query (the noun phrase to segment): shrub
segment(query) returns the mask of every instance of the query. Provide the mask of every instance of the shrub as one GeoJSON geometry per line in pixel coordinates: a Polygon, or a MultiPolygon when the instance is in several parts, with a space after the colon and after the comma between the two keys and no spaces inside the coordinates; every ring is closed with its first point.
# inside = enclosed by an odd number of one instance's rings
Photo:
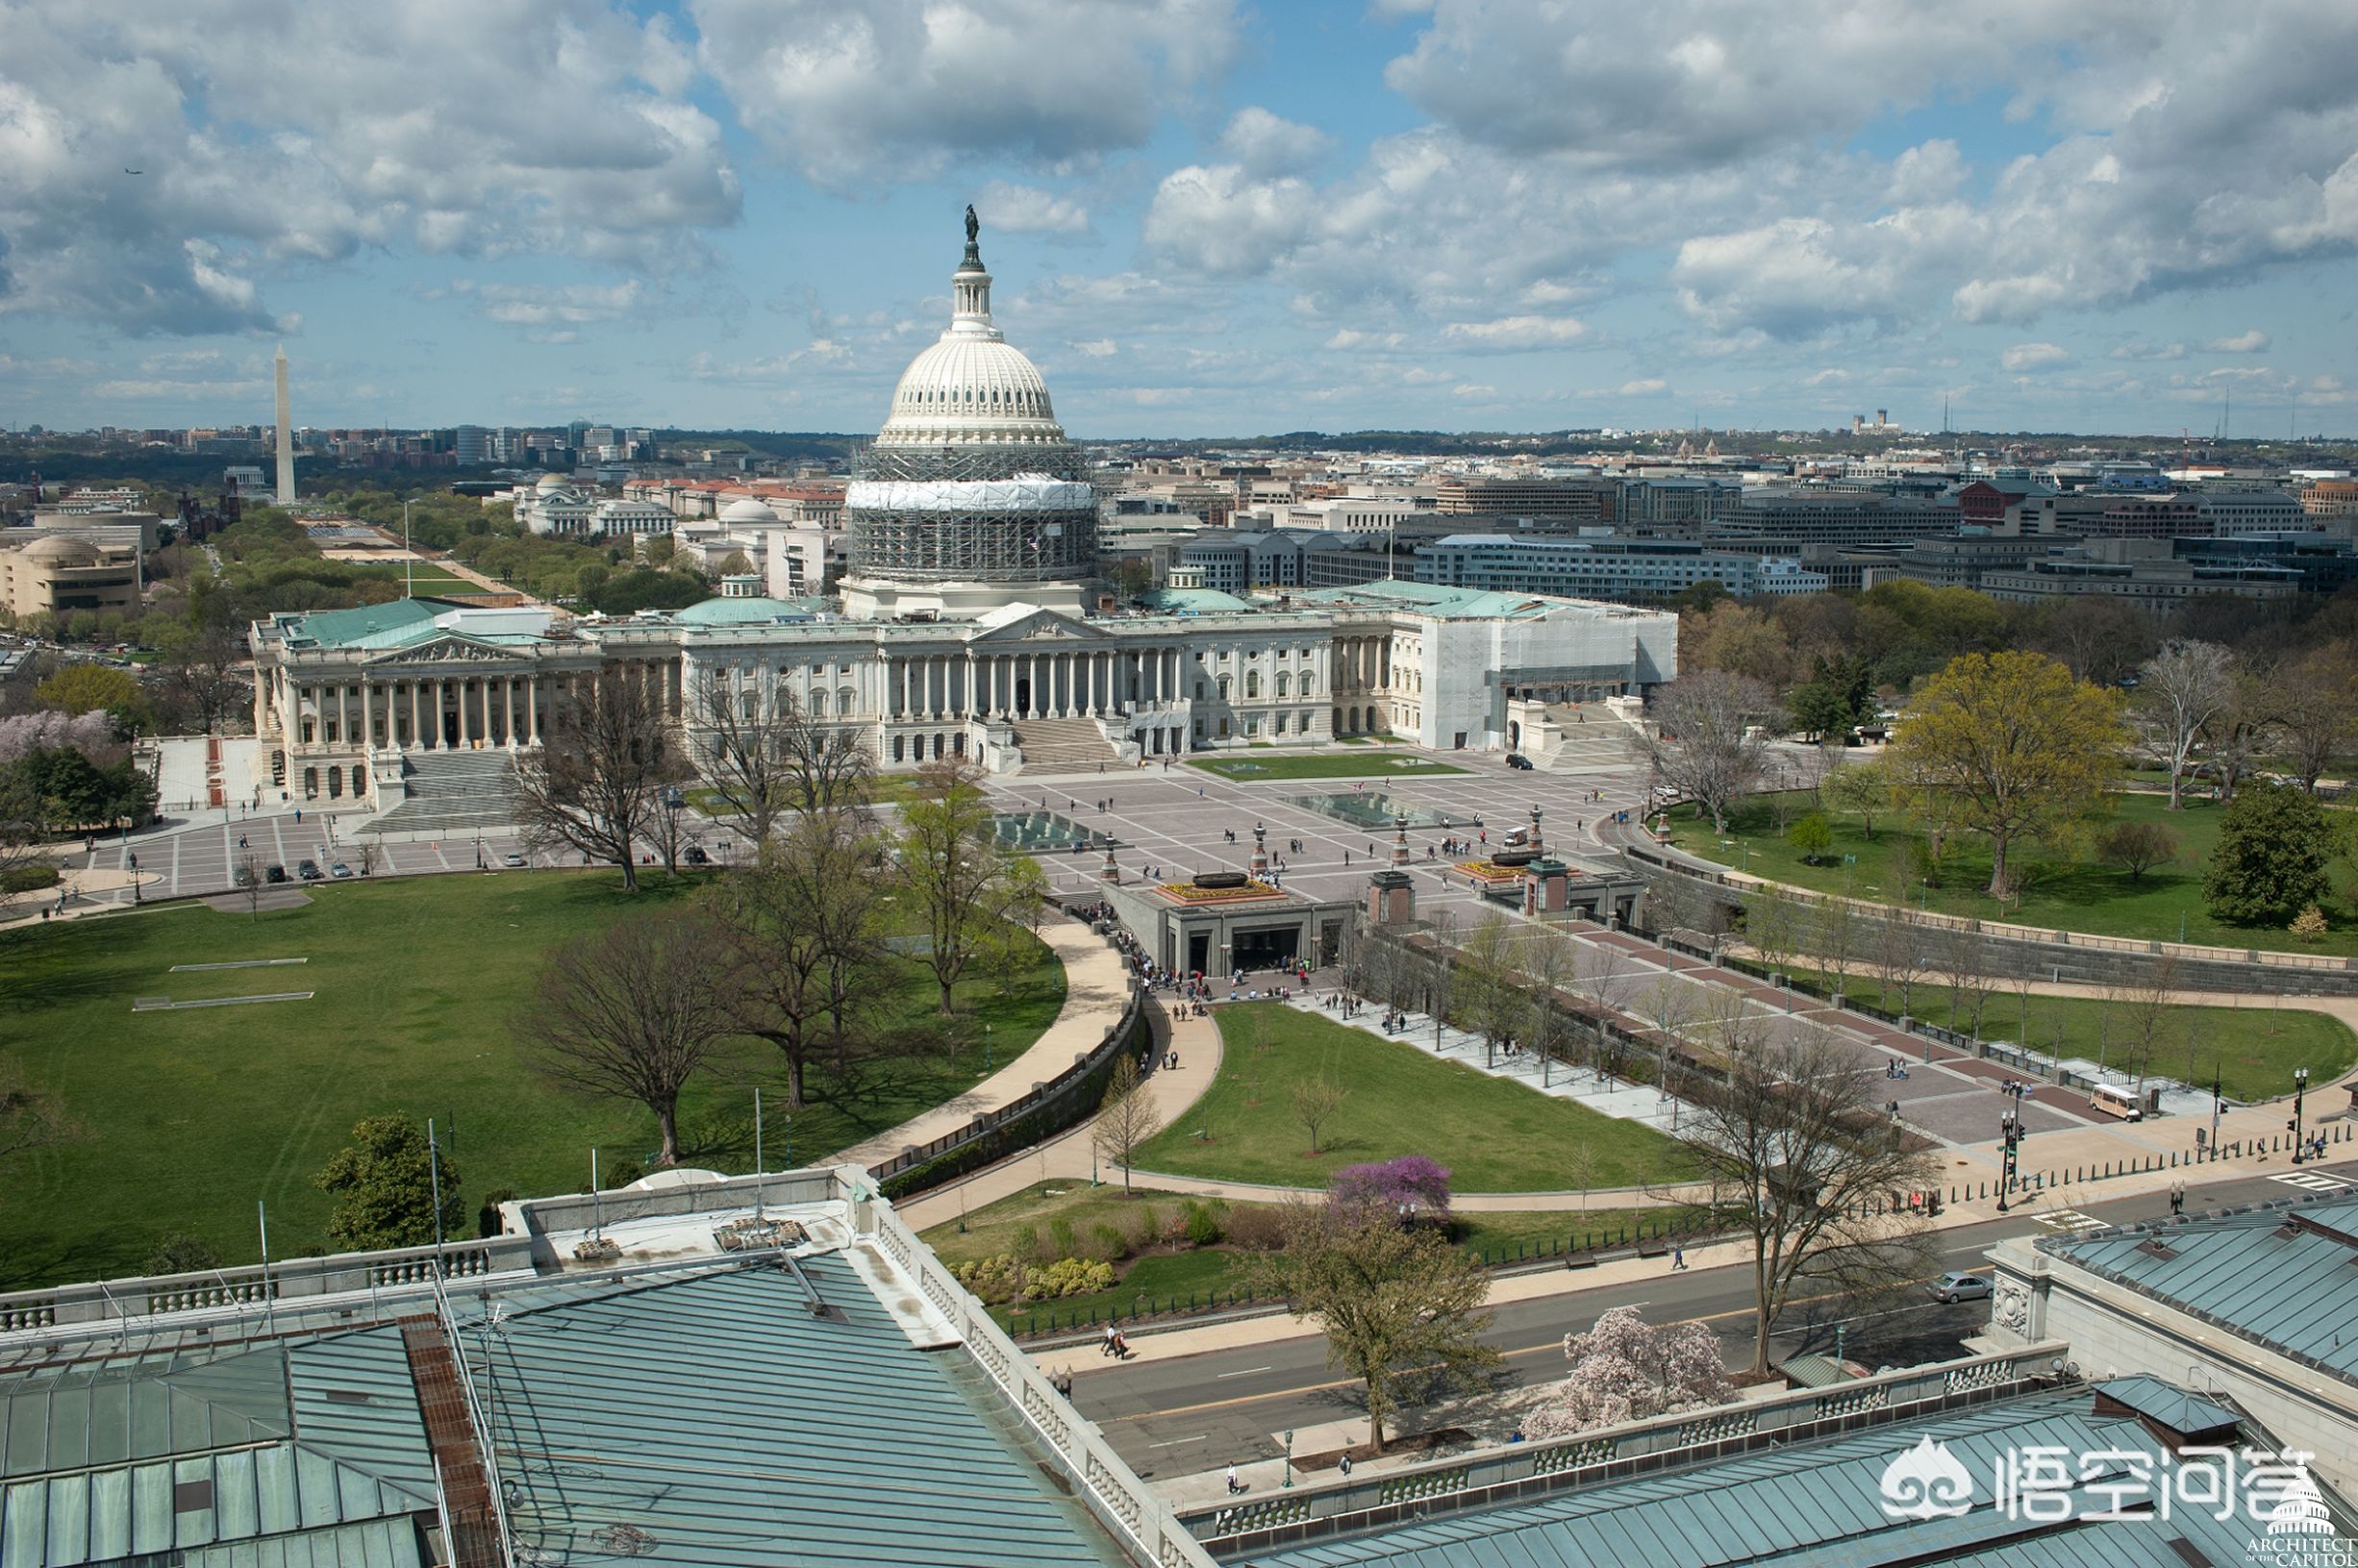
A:
{"type": "Polygon", "coordinates": [[[1909,882],[1927,882],[1933,885],[1941,885],[1941,860],[1927,841],[1921,838],[1907,839],[1905,858],[1909,882]]]}
{"type": "Polygon", "coordinates": [[[601,1173],[603,1190],[614,1190],[626,1187],[644,1178],[646,1172],[642,1164],[634,1159],[624,1158],[605,1166],[601,1173]]]}
{"type": "Polygon", "coordinates": [[[1192,1201],[1186,1205],[1185,1221],[1185,1234],[1190,1244],[1198,1248],[1213,1246],[1222,1238],[1223,1232],[1219,1216],[1207,1205],[1192,1201]]]}
{"type": "Polygon", "coordinates": [[[217,1251],[208,1242],[189,1233],[175,1232],[160,1236],[145,1260],[144,1272],[150,1275],[166,1275],[200,1272],[218,1268],[220,1260],[217,1251]]]}
{"type": "Polygon", "coordinates": [[[957,1265],[951,1270],[958,1282],[980,1300],[988,1304],[1005,1303],[1015,1299],[1027,1282],[1027,1273],[1019,1259],[1012,1255],[1001,1254],[957,1265]]]}
{"type": "Polygon", "coordinates": [[[1822,813],[1812,812],[1794,823],[1788,834],[1788,840],[1801,854],[1805,863],[1816,864],[1833,848],[1834,836],[1831,825],[1822,813]]]}
{"type": "Polygon", "coordinates": [[[1122,1258],[1128,1251],[1126,1239],[1121,1230],[1110,1223],[1099,1222],[1091,1227],[1089,1237],[1082,1245],[1078,1256],[1091,1260],[1111,1262],[1122,1258]]]}
{"type": "Polygon", "coordinates": [[[1012,1254],[1018,1257],[1040,1261],[1048,1261],[1048,1255],[1042,1253],[1039,1232],[1036,1227],[1027,1223],[1018,1225],[1014,1232],[1012,1242],[1012,1254]]]}
{"type": "Polygon", "coordinates": [[[1075,1255],[1075,1231],[1072,1221],[1066,1217],[1057,1217],[1050,1222],[1048,1234],[1051,1257],[1069,1257],[1075,1255]]]}
{"type": "Polygon", "coordinates": [[[1044,1267],[1028,1271],[1025,1277],[1025,1293],[1035,1299],[1056,1299],[1110,1289],[1114,1282],[1114,1272],[1110,1265],[1067,1257],[1044,1267]]]}
{"type": "Polygon", "coordinates": [[[1129,1247],[1132,1252],[1143,1252],[1159,1242],[1162,1217],[1155,1206],[1147,1204],[1130,1211],[1123,1216],[1129,1247]]]}
{"type": "Polygon", "coordinates": [[[2328,923],[2320,906],[2311,902],[2290,925],[2289,932],[2304,941],[2314,942],[2322,938],[2328,932],[2328,923]]]}
{"type": "Polygon", "coordinates": [[[500,1204],[517,1199],[518,1195],[514,1189],[501,1188],[487,1192],[477,1215],[478,1235],[487,1238],[502,1234],[502,1220],[499,1210],[500,1204]]]}
{"type": "Polygon", "coordinates": [[[1246,1250],[1260,1252],[1275,1251],[1284,1245],[1282,1216],[1276,1209],[1264,1207],[1240,1206],[1231,1207],[1224,1216],[1226,1237],[1231,1244],[1246,1250]]]}
{"type": "Polygon", "coordinates": [[[2095,849],[2100,859],[2128,872],[2133,881],[2141,880],[2147,870],[2176,859],[2179,846],[2175,835],[2159,823],[2119,822],[2107,826],[2095,836],[2095,849]]]}
{"type": "Polygon", "coordinates": [[[0,895],[10,895],[56,886],[62,882],[62,875],[55,866],[44,864],[29,864],[13,867],[0,874],[0,895]]]}

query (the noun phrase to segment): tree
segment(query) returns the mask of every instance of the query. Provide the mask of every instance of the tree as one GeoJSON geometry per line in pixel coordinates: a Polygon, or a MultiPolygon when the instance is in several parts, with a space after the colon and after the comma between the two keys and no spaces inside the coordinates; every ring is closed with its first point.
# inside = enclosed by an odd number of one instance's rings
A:
{"type": "Polygon", "coordinates": [[[1949,804],[1960,825],[1988,836],[1994,862],[1988,889],[1994,897],[2011,893],[2008,852],[2020,838],[2051,831],[2097,805],[2117,777],[2124,734],[2116,695],[2074,680],[2063,666],[2040,654],[2008,652],[1961,656],[1926,684],[1909,709],[1887,755],[1894,771],[1911,794],[1949,804]]]}
{"type": "Polygon", "coordinates": [[[2160,824],[2125,821],[2110,824],[2098,834],[2095,846],[2099,857],[2128,872],[2133,881],[2141,881],[2147,870],[2173,860],[2179,852],[2176,836],[2160,824]]]}
{"type": "Polygon", "coordinates": [[[1873,918],[1869,936],[1872,963],[1881,987],[1881,1004],[1888,1008],[1895,1004],[1899,1014],[1914,1017],[1914,991],[1927,974],[1930,957],[1927,929],[1913,922],[1900,910],[1887,909],[1873,918]]]}
{"type": "Polygon", "coordinates": [[[35,700],[43,707],[70,714],[106,711],[121,734],[138,734],[152,717],[147,698],[138,680],[128,671],[97,663],[79,662],[68,665],[40,683],[34,691],[35,700]]]}
{"type": "Polygon", "coordinates": [[[2182,777],[2196,740],[2234,695],[2234,666],[2230,651],[2213,642],[2170,641],[2142,665],[2134,709],[2170,774],[2169,809],[2179,810],[2182,777]]]}
{"type": "Polygon", "coordinates": [[[253,698],[253,684],[242,669],[248,651],[235,627],[223,622],[185,628],[166,644],[165,657],[158,670],[158,683],[164,709],[174,723],[210,734],[247,709],[253,698]]]}
{"type": "Polygon", "coordinates": [[[2293,771],[2304,789],[2314,793],[2320,778],[2358,734],[2358,657],[2345,644],[2318,648],[2279,674],[2275,683],[2278,726],[2293,771]]]}
{"type": "Polygon", "coordinates": [[[1131,1195],[1131,1163],[1134,1151],[1161,1131],[1164,1120],[1150,1084],[1142,1081],[1137,1061],[1125,1053],[1117,1057],[1091,1129],[1092,1145],[1100,1155],[1122,1167],[1124,1196],[1131,1195]]]}
{"type": "Polygon", "coordinates": [[[1752,1256],[1755,1340],[1750,1369],[1758,1377],[1768,1373],[1770,1333],[1796,1289],[1806,1284],[1839,1295],[1858,1294],[1925,1274],[1933,1261],[1925,1220],[1907,1207],[1907,1194],[1931,1190],[1940,1176],[1936,1159],[1903,1148],[1880,1108],[1879,1074],[1860,1048],[1809,1021],[1783,1024],[1753,1018],[1749,1048],[1729,1053],[1725,1081],[1699,1080],[1689,1088],[1690,1112],[1678,1137],[1695,1173],[1709,1188],[1713,1224],[1747,1239],[1752,1256]]]}
{"type": "Polygon", "coordinates": [[[1851,762],[1832,772],[1821,789],[1830,807],[1859,815],[1864,834],[1870,842],[1875,838],[1874,818],[1889,807],[1894,785],[1889,767],[1880,760],[1851,762]]]}
{"type": "Polygon", "coordinates": [[[1696,1320],[1648,1327],[1636,1307],[1620,1307],[1600,1315],[1590,1333],[1566,1335],[1565,1354],[1571,1366],[1567,1376],[1520,1424],[1527,1437],[1542,1439],[1731,1402],[1737,1395],[1728,1381],[1717,1334],[1696,1320]]]}
{"type": "Polygon", "coordinates": [[[901,879],[926,921],[928,946],[924,958],[938,983],[940,1012],[952,1012],[954,984],[988,948],[1007,911],[1007,874],[1010,858],[997,842],[990,800],[982,785],[980,768],[961,758],[946,758],[927,762],[916,774],[915,797],[902,809],[898,846],[901,879]]]}
{"type": "Polygon", "coordinates": [[[2106,1006],[2098,1013],[2100,1028],[2109,1033],[2117,1032],[2124,1046],[2117,1063],[2135,1084],[2141,1097],[2150,1065],[2179,1019],[2178,961],[2167,955],[2144,969],[2140,978],[2106,988],[2106,1006]]]}
{"type": "Polygon", "coordinates": [[[1989,939],[1977,929],[1952,929],[1939,947],[1939,971],[1946,980],[1948,991],[1948,1028],[1978,1041],[1987,1005],[1995,983],[1991,969],[1989,939]]]}
{"type": "Polygon", "coordinates": [[[2203,886],[2206,905],[2215,917],[2238,925],[2285,927],[2306,905],[2322,901],[2329,889],[2327,867],[2332,851],[2333,830],[2319,801],[2295,787],[2264,781],[2240,792],[2225,809],[2203,886]]]}
{"type": "Polygon", "coordinates": [[[638,891],[637,844],[656,830],[663,790],[686,777],[671,745],[659,673],[648,675],[623,668],[611,668],[590,681],[586,694],[560,693],[539,748],[526,755],[514,780],[518,813],[527,843],[536,849],[565,847],[622,867],[626,891],[638,891]]]}
{"type": "Polygon", "coordinates": [[[250,921],[258,921],[260,905],[266,891],[263,868],[259,855],[248,849],[239,851],[234,866],[233,879],[236,891],[248,906],[250,921]]]}
{"type": "Polygon", "coordinates": [[[2226,700],[2204,727],[2201,737],[2208,766],[2215,774],[2214,799],[2222,802],[2230,801],[2257,759],[2273,743],[2277,706],[2269,677],[2246,664],[2239,666],[2226,700]]]}
{"type": "Polygon", "coordinates": [[[733,829],[755,846],[766,841],[783,811],[831,809],[873,799],[873,758],[845,732],[835,732],[814,721],[792,689],[780,682],[766,693],[750,682],[740,688],[708,675],[696,686],[696,745],[708,785],[732,817],[733,829]]]}
{"type": "Polygon", "coordinates": [[[720,882],[714,891],[713,908],[738,959],[733,1002],[740,1030],[776,1048],[785,1059],[790,1108],[806,1103],[808,1069],[830,1053],[841,1073],[861,1040],[864,999],[879,991],[885,958],[877,937],[880,885],[878,828],[865,806],[853,804],[806,810],[787,820],[781,831],[761,845],[754,864],[720,882]]]}
{"type": "Polygon", "coordinates": [[[679,1160],[677,1108],[683,1089],[736,1030],[730,1000],[736,986],[733,953],[713,921],[699,912],[663,909],[630,917],[559,947],[542,969],[534,1007],[516,1020],[516,1033],[531,1046],[538,1070],[560,1086],[584,1094],[639,1103],[656,1116],[661,1135],[660,1166],[679,1160]]]}
{"type": "Polygon", "coordinates": [[[2303,908],[2287,929],[2290,933],[2303,941],[2311,943],[2321,940],[2328,931],[2328,923],[2320,906],[2313,903],[2303,908]]]}
{"type": "Polygon", "coordinates": [[[1874,687],[1870,661],[1857,655],[1829,657],[1821,654],[1815,659],[1812,679],[1788,693],[1785,706],[1797,730],[1807,735],[1838,741],[1870,712],[1874,687]]]}
{"type": "Polygon", "coordinates": [[[219,1267],[220,1259],[217,1250],[208,1241],[185,1232],[174,1232],[160,1236],[143,1263],[143,1272],[149,1276],[163,1276],[213,1271],[219,1267]]]}
{"type": "Polygon", "coordinates": [[[2109,687],[2133,668],[2156,643],[2153,617],[2108,595],[2093,594],[2070,597],[2053,610],[2038,634],[2036,645],[2063,662],[2077,679],[2109,687]]]}
{"type": "Polygon", "coordinates": [[[1771,972],[1784,972],[1803,943],[1808,917],[1806,908],[1777,884],[1766,884],[1747,896],[1744,907],[1743,933],[1746,939],[1771,972]]]}
{"type": "Polygon", "coordinates": [[[435,1182],[439,1173],[443,1235],[464,1235],[464,1207],[460,1196],[458,1176],[447,1157],[430,1149],[427,1128],[406,1115],[389,1114],[364,1119],[354,1126],[351,1144],[338,1153],[316,1176],[314,1183],[339,1200],[327,1229],[329,1240],[341,1250],[370,1251],[433,1244],[437,1239],[435,1182]]]}
{"type": "Polygon", "coordinates": [[[1500,1362],[1499,1353],[1479,1341],[1492,1317],[1480,1310],[1490,1281],[1471,1256],[1430,1227],[1401,1227],[1392,1216],[1334,1210],[1331,1207],[1293,1204],[1282,1213],[1283,1249],[1258,1259],[1266,1282],[1285,1298],[1297,1321],[1317,1320],[1327,1340],[1327,1362],[1358,1380],[1366,1390],[1372,1448],[1383,1451],[1387,1417],[1398,1406],[1402,1382],[1410,1377],[1432,1383],[1465,1383],[1500,1362]]]}
{"type": "Polygon", "coordinates": [[[1430,1224],[1446,1230],[1451,1220],[1450,1172],[1424,1155],[1407,1155],[1388,1160],[1348,1166],[1335,1172],[1329,1182],[1329,1204],[1339,1212],[1359,1217],[1362,1213],[1405,1222],[1430,1224]]]}
{"type": "Polygon", "coordinates": [[[1835,840],[1832,827],[1822,813],[1812,812],[1795,821],[1788,832],[1788,841],[1801,853],[1805,863],[1816,864],[1831,851],[1835,840]]]}
{"type": "Polygon", "coordinates": [[[1461,1024],[1484,1037],[1487,1054],[1521,1035],[1527,1028],[1532,1005],[1516,962],[1514,923],[1503,913],[1493,908],[1480,917],[1458,955],[1453,993],[1461,1024]]]}
{"type": "Polygon", "coordinates": [[[1695,801],[1710,816],[1716,833],[1725,833],[1729,807],[1757,783],[1764,765],[1767,745],[1758,721],[1776,709],[1772,693],[1763,682],[1714,669],[1685,675],[1658,689],[1648,701],[1651,725],[1642,744],[1662,781],[1695,801]]]}
{"type": "Polygon", "coordinates": [[[1833,995],[1847,995],[1849,978],[1861,942],[1861,916],[1846,887],[1844,894],[1823,898],[1817,907],[1802,940],[1797,944],[1816,958],[1832,983],[1833,995]]]}
{"type": "Polygon", "coordinates": [[[1320,1129],[1337,1114],[1349,1092],[1330,1078],[1320,1076],[1296,1083],[1292,1091],[1292,1103],[1297,1121],[1306,1128],[1310,1140],[1310,1154],[1315,1157],[1318,1153],[1320,1129]]]}

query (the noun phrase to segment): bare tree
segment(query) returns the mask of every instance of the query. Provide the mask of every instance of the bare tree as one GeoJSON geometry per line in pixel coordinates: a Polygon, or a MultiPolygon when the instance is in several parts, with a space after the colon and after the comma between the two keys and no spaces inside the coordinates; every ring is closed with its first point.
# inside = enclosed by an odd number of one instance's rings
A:
{"type": "Polygon", "coordinates": [[[766,841],[783,811],[823,809],[873,797],[873,758],[847,731],[832,730],[812,717],[793,689],[780,682],[765,692],[755,676],[739,684],[708,675],[697,686],[695,746],[707,784],[732,815],[729,825],[753,845],[766,841]]]}
{"type": "Polygon", "coordinates": [[[1310,1153],[1315,1157],[1319,1151],[1320,1129],[1337,1114],[1349,1092],[1331,1079],[1321,1076],[1301,1081],[1292,1090],[1292,1103],[1297,1121],[1304,1126],[1311,1142],[1310,1153]]]}
{"type": "Polygon", "coordinates": [[[1905,1150],[1880,1108],[1876,1074],[1860,1048],[1809,1022],[1774,1029],[1756,1021],[1746,1049],[1730,1054],[1725,1082],[1702,1080],[1688,1088],[1689,1120],[1679,1138],[1693,1170],[1713,1192],[1714,1222],[1750,1240],[1754,1277],[1754,1375],[1768,1374],[1770,1333],[1797,1288],[1805,1284],[1842,1295],[1879,1289],[1925,1272],[1933,1257],[1921,1209],[1910,1209],[1908,1196],[1932,1189],[1940,1169],[1929,1156],[1905,1150]]]}
{"type": "Polygon", "coordinates": [[[1978,930],[1963,929],[1950,932],[1939,947],[1939,967],[1948,986],[1948,1028],[1978,1041],[1985,1012],[1995,983],[1992,971],[1989,939],[1978,930]]]}
{"type": "Polygon", "coordinates": [[[1592,1013],[1595,1047],[1593,1059],[1600,1072],[1608,1072],[1618,1066],[1619,1016],[1629,1008],[1629,996],[1640,980],[1636,963],[1626,951],[1609,942],[1583,943],[1574,984],[1592,1013]]]}
{"type": "Polygon", "coordinates": [[[244,669],[250,654],[238,629],[225,623],[202,626],[169,648],[156,671],[157,691],[163,709],[177,720],[208,734],[229,728],[226,721],[247,710],[253,699],[254,684],[244,669]]]}
{"type": "Polygon", "coordinates": [[[1790,894],[1774,884],[1767,884],[1746,896],[1744,908],[1744,936],[1772,975],[1784,972],[1803,940],[1808,910],[1790,894]]]}
{"type": "Polygon", "coordinates": [[[1502,912],[1490,909],[1479,919],[1458,954],[1454,997],[1462,1023],[1484,1038],[1488,1055],[1525,1033],[1531,1006],[1515,959],[1516,925],[1502,912]]]}
{"type": "Polygon", "coordinates": [[[565,847],[622,867],[626,890],[638,890],[637,844],[656,830],[663,790],[686,776],[671,742],[660,682],[617,666],[594,678],[586,694],[560,694],[540,747],[527,755],[517,770],[514,788],[525,841],[538,851],[565,847]]]}
{"type": "Polygon", "coordinates": [[[1873,966],[1882,987],[1881,1005],[1890,1009],[1895,997],[1899,1014],[1914,1016],[1914,992],[1927,973],[1928,953],[1924,931],[1896,910],[1886,910],[1872,921],[1870,937],[1873,966]]]}
{"type": "Polygon", "coordinates": [[[1136,1061],[1125,1052],[1116,1061],[1102,1101],[1091,1127],[1091,1141],[1099,1154],[1122,1167],[1124,1196],[1131,1194],[1131,1159],[1136,1149],[1155,1136],[1162,1129],[1163,1117],[1149,1083],[1142,1081],[1136,1061]]]}
{"type": "Polygon", "coordinates": [[[1697,1016],[1702,998],[1695,983],[1666,970],[1635,1000],[1635,1009],[1654,1035],[1660,1076],[1657,1084],[1668,1089],[1672,1053],[1686,1045],[1686,1031],[1697,1016]]]}
{"type": "Polygon", "coordinates": [[[855,806],[804,812],[786,821],[781,832],[760,845],[756,864],[721,880],[715,890],[713,910],[740,963],[733,999],[740,1030],[778,1049],[785,1060],[790,1106],[805,1104],[809,1068],[831,1054],[840,1074],[855,1048],[861,998],[875,991],[886,958],[875,937],[879,878],[875,823],[865,809],[855,806]]]}
{"type": "Polygon", "coordinates": [[[233,874],[234,887],[248,905],[250,920],[258,921],[260,905],[265,891],[263,871],[259,856],[249,849],[238,852],[233,874]]]}
{"type": "Polygon", "coordinates": [[[1806,947],[1815,955],[1824,974],[1832,981],[1832,993],[1838,996],[1847,993],[1850,974],[1857,960],[1862,922],[1856,906],[1848,895],[1829,896],[1819,902],[1807,931],[1806,947]]]}
{"type": "Polygon", "coordinates": [[[2236,789],[2256,759],[2272,743],[2277,704],[2270,688],[2270,673],[2245,665],[2238,669],[2226,701],[2212,713],[2201,734],[2208,765],[2216,771],[2215,798],[2222,803],[2233,799],[2236,789]]]}
{"type": "Polygon", "coordinates": [[[1533,1006],[1529,1028],[1532,1045],[1541,1054],[1543,1084],[1554,1062],[1560,1058],[1569,1060],[1575,1033],[1571,1014],[1566,1004],[1565,987],[1574,981],[1578,948],[1567,934],[1552,929],[1540,927],[1533,939],[1522,944],[1518,953],[1518,968],[1531,982],[1533,1006]]]}
{"type": "Polygon", "coordinates": [[[2138,977],[2106,988],[2106,1006],[2097,1015],[2106,1030],[2122,1041],[2122,1059],[2118,1063],[2132,1081],[2141,1099],[2155,1057],[2169,1043],[2181,1016],[2178,1008],[2178,961],[2174,956],[2164,956],[2144,969],[2138,977]]]}
{"type": "Polygon", "coordinates": [[[2358,733],[2358,657],[2347,646],[2336,645],[2317,649],[2281,673],[2275,683],[2276,712],[2285,749],[2302,787],[2314,793],[2318,782],[2336,758],[2344,755],[2358,733]]]}
{"type": "Polygon", "coordinates": [[[364,877],[372,876],[374,871],[383,861],[383,850],[378,840],[372,836],[363,840],[360,846],[360,874],[364,877]]]}
{"type": "Polygon", "coordinates": [[[655,1115],[661,1132],[660,1164],[675,1164],[679,1157],[677,1111],[681,1091],[737,1028],[729,998],[735,984],[733,951],[703,915],[690,911],[658,909],[628,918],[559,948],[544,967],[534,1006],[516,1019],[517,1033],[533,1045],[536,1064],[550,1080],[579,1092],[640,1103],[655,1115]]]}
{"type": "Polygon", "coordinates": [[[1734,801],[1754,787],[1763,773],[1767,752],[1763,720],[1776,711],[1775,695],[1763,682],[1720,671],[1707,670],[1687,674],[1653,692],[1648,704],[1649,727],[1641,745],[1663,782],[1693,799],[1709,813],[1715,833],[1726,833],[1728,812],[1734,801]]]}
{"type": "Polygon", "coordinates": [[[2140,667],[2134,712],[2151,746],[2170,771],[2169,809],[2180,809],[2181,779],[2197,740],[2231,699],[2234,691],[2234,659],[2227,649],[2212,642],[2170,641],[2140,667]]]}

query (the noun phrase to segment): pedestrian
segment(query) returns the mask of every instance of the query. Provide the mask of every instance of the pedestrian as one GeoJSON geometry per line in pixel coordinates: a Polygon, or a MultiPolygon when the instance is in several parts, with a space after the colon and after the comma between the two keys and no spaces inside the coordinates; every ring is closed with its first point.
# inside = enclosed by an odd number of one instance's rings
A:
{"type": "Polygon", "coordinates": [[[1226,1468],[1226,1489],[1228,1494],[1232,1496],[1242,1493],[1244,1489],[1239,1481],[1236,1468],[1233,1462],[1226,1468]]]}
{"type": "Polygon", "coordinates": [[[1105,1329],[1101,1346],[1101,1356],[1115,1355],[1116,1341],[1116,1332],[1110,1322],[1105,1329]]]}
{"type": "Polygon", "coordinates": [[[1672,1271],[1684,1271],[1688,1266],[1684,1258],[1683,1244],[1674,1244],[1672,1257],[1672,1271]]]}

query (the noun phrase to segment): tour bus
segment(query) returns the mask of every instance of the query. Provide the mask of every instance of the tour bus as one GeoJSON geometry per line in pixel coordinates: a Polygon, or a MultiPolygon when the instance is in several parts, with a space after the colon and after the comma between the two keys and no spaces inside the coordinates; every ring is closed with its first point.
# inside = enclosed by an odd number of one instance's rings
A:
{"type": "Polygon", "coordinates": [[[2142,1121],[2143,1109],[2140,1098],[2133,1086],[2097,1083],[2090,1089],[2090,1103],[2093,1108],[2128,1121],[2142,1121]]]}

